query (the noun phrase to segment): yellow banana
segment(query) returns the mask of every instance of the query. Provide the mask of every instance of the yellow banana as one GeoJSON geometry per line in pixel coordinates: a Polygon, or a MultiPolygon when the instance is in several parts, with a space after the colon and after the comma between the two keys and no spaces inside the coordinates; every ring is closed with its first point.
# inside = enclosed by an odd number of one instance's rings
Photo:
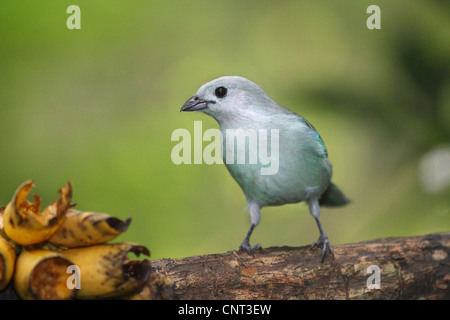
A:
{"type": "Polygon", "coordinates": [[[58,229],[64,221],[64,216],[70,205],[72,190],[70,182],[58,191],[61,195],[60,199],[51,204],[40,214],[41,199],[38,195],[34,195],[34,203],[29,202],[27,199],[34,184],[30,180],[21,185],[15,193],[11,201],[4,210],[3,217],[3,223],[4,231],[8,238],[21,245],[31,245],[40,243],[49,239],[58,229]]]}
{"type": "Polygon", "coordinates": [[[61,253],[78,267],[80,272],[81,287],[77,293],[77,298],[84,299],[107,298],[116,298],[140,290],[147,281],[151,272],[151,267],[150,263],[147,259],[140,261],[132,261],[126,256],[130,251],[139,256],[139,254],[150,255],[148,249],[141,245],[130,243],[116,243],[114,244],[103,244],[80,248],[68,249],[61,253]]]}
{"type": "Polygon", "coordinates": [[[15,250],[12,244],[4,238],[0,237],[0,292],[8,285],[12,278],[14,270],[15,265],[16,255],[15,250]]]}
{"type": "Polygon", "coordinates": [[[70,248],[86,246],[104,243],[112,240],[125,231],[126,231],[132,219],[130,218],[124,221],[104,213],[87,212],[83,212],[73,209],[69,209],[61,226],[52,236],[49,240],[49,242],[55,245],[70,248]]]}
{"type": "Polygon", "coordinates": [[[16,268],[14,276],[14,287],[19,296],[23,299],[31,300],[35,299],[50,300],[61,300],[70,299],[74,297],[76,293],[75,287],[68,285],[69,276],[68,269],[73,263],[59,253],[54,251],[38,249],[23,250],[18,257],[16,263],[16,268]]]}

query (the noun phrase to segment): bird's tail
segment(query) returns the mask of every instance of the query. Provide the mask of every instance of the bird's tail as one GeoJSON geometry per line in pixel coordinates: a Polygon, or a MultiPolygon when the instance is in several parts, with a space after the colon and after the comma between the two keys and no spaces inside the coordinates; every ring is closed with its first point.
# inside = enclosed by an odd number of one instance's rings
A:
{"type": "Polygon", "coordinates": [[[351,202],[341,191],[337,186],[332,183],[331,182],[329,186],[324,192],[319,200],[319,204],[325,206],[342,206],[347,204],[351,202]]]}

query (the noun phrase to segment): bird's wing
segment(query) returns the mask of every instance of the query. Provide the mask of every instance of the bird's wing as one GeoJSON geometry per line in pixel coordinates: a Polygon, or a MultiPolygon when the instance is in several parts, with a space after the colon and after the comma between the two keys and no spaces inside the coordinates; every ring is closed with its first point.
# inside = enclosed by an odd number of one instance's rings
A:
{"type": "Polygon", "coordinates": [[[314,137],[315,137],[319,147],[318,149],[319,153],[322,158],[328,158],[328,154],[327,149],[323,140],[318,132],[311,123],[310,123],[305,119],[301,117],[300,118],[302,123],[307,127],[308,133],[314,137]]]}

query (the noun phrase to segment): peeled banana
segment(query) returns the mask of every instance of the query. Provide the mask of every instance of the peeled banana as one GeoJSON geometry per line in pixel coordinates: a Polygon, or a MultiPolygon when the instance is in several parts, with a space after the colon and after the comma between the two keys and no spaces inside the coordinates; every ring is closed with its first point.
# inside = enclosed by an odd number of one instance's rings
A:
{"type": "Polygon", "coordinates": [[[110,215],[102,213],[88,212],[84,212],[72,209],[69,209],[61,226],[50,238],[49,242],[55,245],[70,248],[86,246],[104,243],[112,240],[125,231],[126,231],[132,219],[130,218],[124,221],[110,215]]]}
{"type": "Polygon", "coordinates": [[[15,265],[16,255],[15,250],[12,244],[8,241],[0,236],[0,291],[4,289],[8,285],[12,278],[14,270],[15,265]]]}
{"type": "Polygon", "coordinates": [[[32,249],[21,252],[16,262],[16,269],[14,275],[14,287],[19,296],[23,299],[30,300],[38,300],[42,299],[49,300],[64,300],[73,298],[76,293],[76,287],[68,285],[69,276],[68,269],[73,263],[58,252],[40,249],[32,249]]]}
{"type": "Polygon", "coordinates": [[[64,220],[64,216],[70,205],[72,193],[71,183],[69,183],[58,191],[61,195],[60,199],[54,202],[50,205],[40,214],[41,199],[38,195],[34,195],[34,203],[29,202],[27,199],[34,184],[30,180],[21,185],[16,191],[11,201],[6,207],[3,214],[3,225],[4,231],[8,238],[19,244],[26,246],[40,243],[49,239],[59,228],[64,220]]]}
{"type": "Polygon", "coordinates": [[[150,262],[146,259],[139,261],[131,261],[126,255],[131,252],[137,255],[143,254],[149,257],[150,253],[144,246],[132,243],[117,243],[113,244],[105,244],[97,245],[81,248],[68,249],[60,253],[80,269],[81,288],[77,291],[77,298],[84,299],[107,298],[116,298],[140,290],[147,281],[151,272],[151,267],[150,262]]]}

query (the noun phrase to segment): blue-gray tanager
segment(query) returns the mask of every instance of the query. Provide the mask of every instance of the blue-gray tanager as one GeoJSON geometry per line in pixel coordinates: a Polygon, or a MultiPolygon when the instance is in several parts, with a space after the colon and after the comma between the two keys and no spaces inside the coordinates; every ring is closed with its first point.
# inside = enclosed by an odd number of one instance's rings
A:
{"type": "MultiPolygon", "coordinates": [[[[227,76],[216,79],[201,86],[193,97],[186,101],[180,111],[200,111],[212,117],[219,123],[222,139],[222,155],[228,171],[241,187],[246,197],[252,225],[239,248],[251,253],[262,247],[258,244],[251,246],[249,240],[254,228],[260,223],[260,209],[265,206],[274,206],[305,201],[308,203],[310,212],[315,219],[320,233],[318,240],[311,247],[322,246],[322,262],[327,248],[334,257],[332,248],[319,220],[320,205],[331,206],[341,206],[350,202],[331,181],[332,169],[324,142],[313,126],[301,116],[278,105],[256,84],[242,77],[234,76],[227,76]],[[229,135],[230,131],[235,133],[239,131],[246,133],[242,137],[250,144],[259,142],[259,151],[266,150],[268,154],[277,155],[278,159],[272,158],[277,163],[264,173],[262,169],[269,169],[267,159],[248,160],[252,157],[249,146],[238,142],[235,149],[230,152],[238,135],[229,135]],[[239,151],[244,151],[246,161],[239,160],[239,151]],[[251,139],[251,132],[256,132],[260,139],[251,139]],[[272,143],[263,143],[269,139],[272,143]]],[[[260,152],[260,157],[266,153],[260,152]]]]}

